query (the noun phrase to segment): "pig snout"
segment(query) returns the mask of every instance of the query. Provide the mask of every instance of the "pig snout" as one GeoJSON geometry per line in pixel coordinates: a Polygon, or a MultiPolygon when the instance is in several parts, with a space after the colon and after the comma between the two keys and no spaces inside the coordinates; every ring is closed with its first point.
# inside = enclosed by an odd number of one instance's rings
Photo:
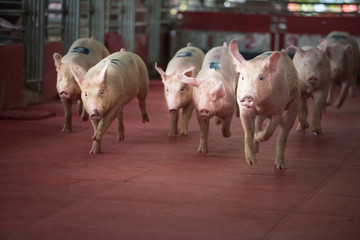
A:
{"type": "Polygon", "coordinates": [[[248,95],[244,96],[240,101],[241,105],[245,107],[250,108],[253,104],[254,100],[252,96],[248,95]]]}
{"type": "Polygon", "coordinates": [[[64,90],[60,92],[59,95],[60,98],[69,98],[70,96],[70,94],[66,91],[64,90]]]}
{"type": "Polygon", "coordinates": [[[333,76],[336,77],[340,76],[341,74],[341,70],[337,68],[333,69],[333,76]]]}
{"type": "Polygon", "coordinates": [[[101,115],[97,109],[94,109],[92,114],[90,116],[91,119],[94,120],[100,120],[101,119],[101,115]]]}
{"type": "Polygon", "coordinates": [[[201,109],[200,108],[200,112],[199,110],[201,116],[204,118],[209,118],[211,115],[210,111],[207,109],[203,109],[205,108],[201,109]]]}
{"type": "Polygon", "coordinates": [[[314,76],[313,76],[308,79],[308,83],[311,85],[313,85],[313,86],[318,84],[318,79],[314,76]]]}

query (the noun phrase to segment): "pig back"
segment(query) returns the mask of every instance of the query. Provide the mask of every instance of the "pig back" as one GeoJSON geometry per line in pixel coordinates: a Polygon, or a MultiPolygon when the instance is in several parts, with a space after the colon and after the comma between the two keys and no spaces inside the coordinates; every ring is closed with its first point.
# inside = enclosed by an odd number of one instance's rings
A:
{"type": "MultiPolygon", "coordinates": [[[[111,62],[107,70],[105,82],[106,82],[107,86],[111,86],[114,96],[124,104],[128,103],[130,101],[139,94],[145,97],[149,87],[149,81],[148,72],[145,64],[141,58],[137,55],[133,53],[129,52],[116,52],[107,57],[111,62]]],[[[99,69],[102,69],[105,64],[105,59],[99,63],[99,69]]]]}
{"type": "Polygon", "coordinates": [[[92,38],[82,38],[77,40],[72,44],[67,53],[61,60],[63,63],[67,63],[71,62],[83,67],[83,68],[87,70],[96,64],[100,61],[105,57],[109,55],[109,52],[103,44],[92,38]]]}
{"type": "Polygon", "coordinates": [[[237,85],[237,79],[238,75],[236,71],[236,67],[233,61],[228,47],[222,46],[212,48],[207,54],[206,54],[202,65],[201,70],[198,75],[198,79],[208,78],[212,75],[219,80],[223,81],[225,88],[230,92],[235,94],[235,91],[233,91],[237,85]]]}
{"type": "Polygon", "coordinates": [[[166,74],[169,76],[175,72],[179,72],[180,73],[192,66],[196,67],[195,68],[193,72],[193,76],[196,76],[200,70],[205,55],[203,51],[200,49],[196,47],[190,46],[192,47],[185,47],[178,50],[174,56],[170,61],[166,69],[166,74]]]}

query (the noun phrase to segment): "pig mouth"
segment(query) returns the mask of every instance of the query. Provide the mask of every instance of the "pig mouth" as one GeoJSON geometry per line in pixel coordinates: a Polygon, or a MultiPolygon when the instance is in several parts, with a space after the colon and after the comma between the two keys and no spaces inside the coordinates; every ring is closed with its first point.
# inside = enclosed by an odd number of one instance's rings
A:
{"type": "Polygon", "coordinates": [[[101,120],[102,116],[101,115],[97,109],[94,109],[93,113],[90,115],[91,120],[99,120],[97,121],[101,120]]]}
{"type": "Polygon", "coordinates": [[[101,115],[93,114],[90,116],[91,120],[97,120],[97,121],[101,120],[102,116],[101,115]]]}

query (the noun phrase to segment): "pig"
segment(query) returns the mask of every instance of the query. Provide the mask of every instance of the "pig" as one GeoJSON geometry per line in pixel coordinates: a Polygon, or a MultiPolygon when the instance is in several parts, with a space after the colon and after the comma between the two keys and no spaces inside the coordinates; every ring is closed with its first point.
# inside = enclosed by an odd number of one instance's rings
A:
{"type": "Polygon", "coordinates": [[[53,57],[57,73],[57,91],[63,105],[65,114],[65,121],[62,130],[63,133],[68,133],[72,131],[72,102],[76,99],[78,102],[78,111],[84,121],[88,120],[88,115],[84,109],[81,99],[81,92],[80,88],[75,80],[70,68],[71,63],[77,64],[86,70],[93,66],[105,57],[110,54],[104,45],[92,38],[82,38],[75,41],[68,50],[67,54],[62,57],[59,53],[54,53],[53,57]]]}
{"type": "Polygon", "coordinates": [[[199,153],[208,153],[208,142],[209,122],[212,117],[216,117],[216,125],[222,124],[222,133],[223,137],[230,137],[231,135],[230,127],[233,115],[236,109],[236,100],[235,91],[237,83],[237,73],[226,43],[225,42],[223,46],[215,47],[208,51],[204,58],[201,69],[196,78],[186,76],[185,72],[194,70],[194,66],[191,67],[183,73],[178,75],[182,82],[193,86],[193,100],[196,108],[197,118],[200,128],[200,142],[197,151],[199,153]]]}
{"type": "Polygon", "coordinates": [[[244,144],[245,146],[245,159],[250,166],[256,162],[255,154],[259,151],[259,143],[268,140],[273,134],[278,125],[279,127],[279,134],[277,140],[275,163],[275,169],[285,169],[284,154],[288,135],[296,119],[300,93],[299,89],[297,72],[292,61],[285,51],[266,52],[250,60],[246,60],[239,52],[236,39],[233,39],[230,44],[229,49],[239,74],[237,90],[237,101],[240,108],[240,117],[245,136],[244,144]],[[267,119],[264,130],[262,128],[263,122],[267,119]]]}
{"type": "Polygon", "coordinates": [[[147,96],[149,85],[149,78],[146,66],[142,59],[138,55],[122,50],[112,54],[102,60],[87,71],[81,66],[74,64],[70,65],[71,70],[82,91],[81,97],[85,108],[89,114],[94,130],[94,134],[92,138],[93,143],[89,154],[96,154],[101,152],[101,146],[102,136],[115,118],[117,119],[117,136],[119,141],[124,141],[123,107],[134,98],[137,97],[143,123],[150,121],[146,109],[146,105],[145,101],[147,96]]]}
{"type": "Polygon", "coordinates": [[[330,60],[331,70],[331,77],[332,79],[327,99],[327,104],[331,104],[332,100],[332,90],[334,81],[341,81],[341,89],[340,94],[335,103],[335,107],[340,108],[347,96],[348,90],[350,96],[355,97],[355,92],[357,77],[357,73],[359,65],[359,49],[358,45],[356,41],[349,33],[345,32],[333,31],[328,34],[325,40],[321,41],[318,47],[326,49],[326,52],[330,60]]]}
{"type": "Polygon", "coordinates": [[[191,77],[196,77],[201,68],[205,53],[200,49],[188,43],[186,47],[179,49],[168,64],[165,73],[162,68],[157,66],[155,62],[155,68],[161,76],[164,87],[164,93],[168,109],[171,115],[171,126],[168,135],[169,137],[178,136],[178,121],[180,108],[182,110],[182,126],[180,131],[180,135],[187,136],[188,134],[188,126],[194,107],[192,96],[193,86],[183,83],[178,79],[177,75],[192,66],[194,66],[194,70],[184,73],[191,77]]]}
{"type": "Polygon", "coordinates": [[[307,104],[307,100],[310,96],[314,98],[313,114],[312,119],[311,130],[315,135],[322,134],[321,123],[322,112],[325,111],[326,105],[326,100],[331,79],[331,73],[330,62],[324,50],[317,47],[310,46],[306,46],[302,48],[299,48],[295,46],[289,46],[285,51],[296,50],[293,60],[294,65],[297,70],[298,74],[300,93],[300,98],[298,114],[299,123],[296,131],[305,131],[309,126],[307,119],[308,109],[307,104]]]}

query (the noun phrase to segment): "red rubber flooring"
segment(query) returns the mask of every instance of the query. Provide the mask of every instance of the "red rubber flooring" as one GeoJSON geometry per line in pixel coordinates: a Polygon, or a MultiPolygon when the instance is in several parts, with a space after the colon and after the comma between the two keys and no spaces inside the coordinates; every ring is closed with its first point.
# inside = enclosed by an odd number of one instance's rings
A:
{"type": "Polygon", "coordinates": [[[205,155],[196,154],[199,138],[199,130],[194,113],[191,122],[189,136],[171,138],[167,136],[170,124],[160,81],[152,82],[147,101],[150,123],[142,124],[136,100],[132,102],[124,109],[125,141],[119,143],[116,139],[115,121],[103,137],[102,154],[89,155],[93,130],[90,122],[82,122],[74,107],[73,130],[72,134],[62,134],[63,112],[60,101],[29,107],[23,111],[55,113],[57,115],[35,120],[0,120],[0,239],[42,240],[87,239],[247,239],[360,239],[360,88],[357,92],[357,98],[348,98],[341,110],[329,106],[323,118],[323,135],[315,136],[309,132],[299,133],[295,131],[297,121],[289,136],[285,156],[286,170],[274,170],[273,165],[275,154],[275,136],[261,145],[257,163],[250,167],[246,164],[243,151],[243,132],[239,118],[234,117],[232,125],[232,136],[226,139],[221,137],[220,128],[211,122],[209,138],[209,153],[205,155]]]}

